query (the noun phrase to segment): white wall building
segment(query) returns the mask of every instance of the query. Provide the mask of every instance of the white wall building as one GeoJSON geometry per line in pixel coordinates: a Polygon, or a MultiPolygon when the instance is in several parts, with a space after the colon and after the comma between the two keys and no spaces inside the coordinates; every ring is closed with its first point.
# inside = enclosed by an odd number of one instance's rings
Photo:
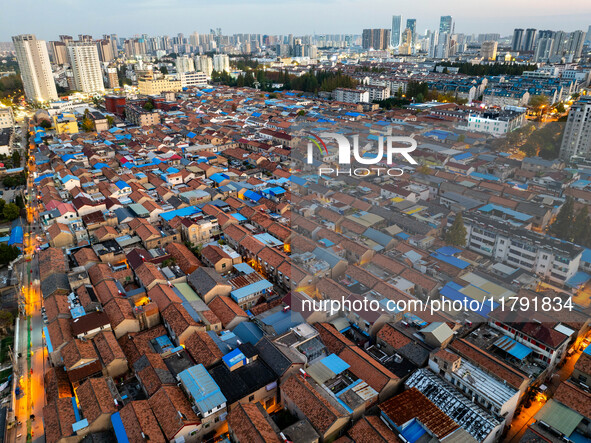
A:
{"type": "Polygon", "coordinates": [[[213,57],[213,69],[218,72],[220,72],[224,71],[229,72],[230,70],[229,56],[226,54],[215,54],[213,57]]]}
{"type": "Polygon", "coordinates": [[[198,72],[192,71],[194,72],[184,72],[176,76],[181,82],[181,87],[202,86],[206,86],[208,83],[208,76],[203,72],[198,72]]]}
{"type": "Polygon", "coordinates": [[[20,70],[26,96],[29,101],[41,102],[53,100],[57,100],[58,96],[51,68],[46,42],[41,40],[37,40],[34,35],[26,34],[12,37],[20,70]]]}
{"type": "Polygon", "coordinates": [[[581,247],[568,243],[521,228],[514,227],[486,216],[471,213],[464,215],[464,225],[467,231],[466,240],[466,247],[495,260],[533,272],[555,283],[562,285],[577,272],[583,251],[581,247]]]}
{"type": "Polygon", "coordinates": [[[523,125],[525,121],[525,113],[503,111],[505,112],[496,112],[472,113],[468,118],[468,131],[485,132],[494,135],[503,135],[516,129],[523,125]]]}
{"type": "Polygon", "coordinates": [[[202,55],[195,58],[195,66],[196,70],[204,73],[209,77],[210,77],[212,72],[213,72],[213,63],[211,58],[205,55],[202,55]]]}
{"type": "Polygon", "coordinates": [[[182,55],[184,56],[179,56],[176,60],[176,68],[177,74],[181,74],[187,72],[191,72],[195,71],[195,68],[193,59],[186,55],[182,55]]]}
{"type": "Polygon", "coordinates": [[[91,42],[70,42],[67,47],[69,59],[73,73],[75,86],[77,90],[88,93],[103,92],[105,91],[101,66],[96,45],[91,42]]]}
{"type": "Polygon", "coordinates": [[[4,108],[0,108],[0,129],[8,128],[12,128],[14,125],[14,119],[13,115],[12,108],[8,107],[4,108]]]}
{"type": "Polygon", "coordinates": [[[338,88],[333,91],[334,100],[349,103],[368,103],[370,95],[369,96],[369,91],[358,89],[338,88]]]}

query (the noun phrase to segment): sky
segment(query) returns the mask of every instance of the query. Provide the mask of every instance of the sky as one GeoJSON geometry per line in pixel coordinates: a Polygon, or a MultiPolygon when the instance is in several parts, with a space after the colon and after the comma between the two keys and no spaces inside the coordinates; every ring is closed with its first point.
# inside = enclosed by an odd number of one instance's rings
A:
{"type": "Polygon", "coordinates": [[[70,0],[49,0],[40,4],[38,0],[0,0],[0,41],[9,41],[12,35],[31,33],[44,40],[57,40],[60,34],[72,35],[89,34],[98,37],[104,34],[117,34],[121,38],[145,33],[151,36],[199,33],[208,33],[211,28],[222,28],[222,33],[228,35],[237,33],[284,34],[304,35],[309,34],[361,34],[363,28],[389,28],[392,14],[417,19],[417,30],[422,34],[427,29],[437,29],[440,15],[452,15],[456,23],[456,32],[469,34],[490,33],[511,34],[515,27],[571,31],[578,29],[586,31],[591,23],[591,0],[495,0],[491,1],[473,0],[416,0],[412,1],[390,0],[163,0],[104,0],[92,1],[70,0]]]}

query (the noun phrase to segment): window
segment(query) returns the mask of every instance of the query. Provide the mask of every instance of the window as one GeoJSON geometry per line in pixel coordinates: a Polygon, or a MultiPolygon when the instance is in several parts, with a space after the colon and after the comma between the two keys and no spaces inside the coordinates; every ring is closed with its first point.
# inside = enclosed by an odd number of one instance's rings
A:
{"type": "Polygon", "coordinates": [[[250,395],[248,399],[250,403],[252,401],[254,400],[254,395],[251,395],[251,397],[250,395]]]}

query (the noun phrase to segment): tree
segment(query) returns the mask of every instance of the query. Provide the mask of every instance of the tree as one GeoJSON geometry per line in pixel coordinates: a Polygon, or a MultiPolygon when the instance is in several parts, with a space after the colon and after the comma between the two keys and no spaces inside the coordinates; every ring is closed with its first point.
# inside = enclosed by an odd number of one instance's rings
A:
{"type": "Polygon", "coordinates": [[[563,113],[566,111],[564,104],[561,102],[556,106],[556,110],[557,112],[562,114],[563,113]]]}
{"type": "Polygon", "coordinates": [[[24,209],[25,206],[23,198],[20,194],[15,197],[14,202],[20,209],[24,209]]]}
{"type": "Polygon", "coordinates": [[[10,221],[11,221],[19,217],[20,212],[20,208],[15,204],[13,203],[9,203],[4,206],[3,210],[3,214],[4,218],[10,221]]]}
{"type": "Polygon", "coordinates": [[[6,205],[6,201],[4,199],[0,199],[0,212],[4,211],[3,210],[5,205],[6,205]]]}
{"type": "Polygon", "coordinates": [[[549,99],[547,96],[543,95],[533,95],[530,99],[529,103],[530,107],[534,108],[537,112],[542,112],[544,108],[546,108],[549,104],[549,99]]]}
{"type": "Polygon", "coordinates": [[[153,111],[154,107],[154,105],[152,101],[150,100],[143,105],[143,109],[149,112],[153,111]]]}
{"type": "Polygon", "coordinates": [[[591,238],[591,228],[587,205],[583,205],[579,210],[575,216],[573,224],[573,241],[578,244],[585,246],[589,245],[591,238]]]}
{"type": "Polygon", "coordinates": [[[574,201],[571,196],[567,198],[549,229],[549,233],[554,236],[568,241],[572,241],[574,232],[573,224],[574,222],[574,201]]]}
{"type": "Polygon", "coordinates": [[[162,74],[167,75],[169,73],[167,68],[166,66],[162,66],[159,68],[162,74]]]}
{"type": "Polygon", "coordinates": [[[50,129],[52,126],[51,122],[48,120],[43,119],[38,125],[45,129],[50,129]]]}
{"type": "Polygon", "coordinates": [[[18,248],[14,246],[9,246],[4,243],[0,243],[0,264],[6,265],[12,261],[20,255],[20,252],[18,248]]]}
{"type": "Polygon", "coordinates": [[[86,132],[93,132],[94,130],[94,122],[89,118],[85,116],[82,121],[82,129],[86,132]]]}
{"type": "Polygon", "coordinates": [[[112,128],[114,125],[114,117],[110,115],[108,115],[106,116],[109,127],[110,128],[112,128]]]}
{"type": "Polygon", "coordinates": [[[17,168],[18,167],[20,166],[21,160],[21,156],[19,152],[15,150],[16,151],[13,151],[12,157],[13,167],[17,168]]]}
{"type": "Polygon", "coordinates": [[[452,225],[447,231],[445,236],[445,240],[448,244],[456,246],[464,246],[466,243],[466,236],[467,232],[465,227],[463,221],[462,213],[460,211],[456,216],[452,225]]]}

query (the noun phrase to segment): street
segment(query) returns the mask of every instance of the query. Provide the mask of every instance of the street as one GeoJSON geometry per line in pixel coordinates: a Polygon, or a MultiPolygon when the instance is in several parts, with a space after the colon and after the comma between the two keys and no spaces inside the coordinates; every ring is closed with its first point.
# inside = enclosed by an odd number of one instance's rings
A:
{"type": "Polygon", "coordinates": [[[21,312],[19,332],[15,346],[18,357],[15,378],[18,377],[20,392],[16,399],[16,404],[14,409],[17,423],[8,439],[13,442],[45,442],[42,417],[42,412],[45,402],[44,380],[45,364],[47,357],[44,345],[43,334],[43,328],[44,324],[41,316],[42,298],[40,287],[38,257],[36,253],[37,244],[35,232],[41,232],[38,225],[36,208],[37,200],[33,184],[34,161],[31,160],[27,187],[31,200],[27,209],[27,227],[23,229],[25,232],[23,250],[25,258],[16,269],[20,276],[24,312],[21,312]]]}

